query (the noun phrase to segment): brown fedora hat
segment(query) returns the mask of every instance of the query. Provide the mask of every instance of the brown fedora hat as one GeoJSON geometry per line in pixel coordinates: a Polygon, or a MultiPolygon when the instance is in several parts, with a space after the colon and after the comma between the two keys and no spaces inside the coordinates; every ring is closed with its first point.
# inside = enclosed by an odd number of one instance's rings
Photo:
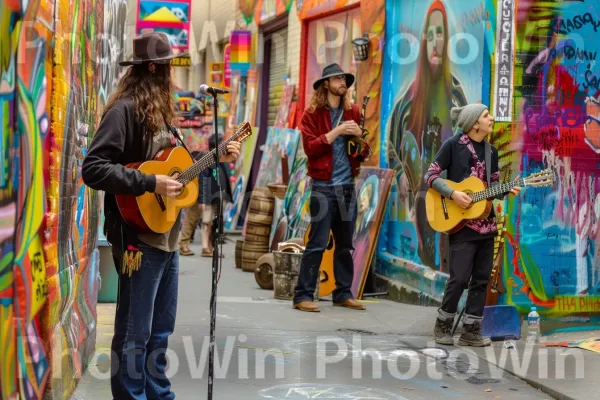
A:
{"type": "Polygon", "coordinates": [[[133,39],[133,59],[128,61],[123,61],[119,63],[122,66],[126,66],[153,62],[158,63],[164,63],[178,57],[183,57],[189,55],[186,53],[174,54],[167,35],[161,32],[152,32],[141,35],[133,39]]]}

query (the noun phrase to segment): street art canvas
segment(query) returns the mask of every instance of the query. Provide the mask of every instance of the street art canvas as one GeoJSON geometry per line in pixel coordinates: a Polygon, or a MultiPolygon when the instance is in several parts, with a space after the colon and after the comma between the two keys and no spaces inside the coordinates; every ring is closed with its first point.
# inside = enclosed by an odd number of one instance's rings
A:
{"type": "Polygon", "coordinates": [[[505,237],[503,278],[506,289],[505,302],[516,305],[522,313],[528,312],[530,306],[536,306],[540,314],[547,316],[586,316],[600,313],[600,179],[598,171],[600,152],[599,66],[596,60],[600,51],[597,29],[600,24],[600,3],[586,0],[579,2],[547,2],[539,1],[519,2],[514,20],[516,32],[516,53],[520,55],[515,67],[513,124],[507,124],[502,128],[511,133],[510,146],[505,150],[511,153],[511,170],[522,177],[543,168],[554,168],[557,180],[553,188],[526,189],[520,197],[507,201],[507,223],[505,237]]]}
{"type": "Polygon", "coordinates": [[[136,31],[138,35],[149,31],[165,33],[168,37],[172,47],[177,50],[187,51],[189,46],[189,33],[191,9],[191,1],[172,1],[142,0],[138,2],[138,13],[136,23],[136,31]]]}
{"type": "Polygon", "coordinates": [[[427,221],[425,210],[423,175],[443,142],[454,133],[450,115],[451,107],[482,101],[482,93],[485,13],[485,0],[471,0],[452,3],[452,7],[440,0],[428,1],[407,0],[399,2],[387,2],[386,15],[386,27],[387,47],[385,55],[382,82],[381,129],[381,166],[395,170],[397,191],[392,193],[399,198],[390,198],[390,204],[397,208],[391,214],[391,220],[387,222],[388,235],[387,250],[391,255],[417,265],[422,265],[438,270],[444,270],[445,238],[431,229],[427,221]]]}
{"type": "Polygon", "coordinates": [[[307,168],[308,159],[300,142],[296,156],[291,168],[288,186],[284,199],[283,207],[283,211],[280,222],[283,220],[286,226],[286,233],[284,237],[285,241],[292,238],[303,238],[310,221],[310,216],[308,207],[311,190],[311,179],[307,174],[308,170],[307,168]]]}
{"type": "Polygon", "coordinates": [[[232,197],[231,202],[226,204],[223,217],[225,229],[230,230],[235,230],[238,225],[239,216],[242,209],[255,150],[258,134],[258,129],[253,126],[252,134],[242,145],[242,151],[235,163],[233,176],[237,178],[233,184],[232,197]]]}
{"type": "Polygon", "coordinates": [[[361,168],[356,183],[357,216],[353,238],[353,247],[354,275],[352,287],[352,292],[355,298],[361,298],[379,235],[381,225],[390,191],[392,181],[396,172],[390,169],[368,168],[361,168]]]}
{"type": "MultiPolygon", "coordinates": [[[[281,183],[283,179],[282,160],[282,155],[286,156],[288,160],[288,173],[294,161],[300,140],[300,130],[270,127],[269,128],[256,180],[255,187],[266,187],[271,183],[281,183]]],[[[276,229],[282,205],[282,201],[276,198],[275,203],[270,240],[272,239],[276,229]]],[[[246,220],[242,231],[245,236],[246,220]]]]}

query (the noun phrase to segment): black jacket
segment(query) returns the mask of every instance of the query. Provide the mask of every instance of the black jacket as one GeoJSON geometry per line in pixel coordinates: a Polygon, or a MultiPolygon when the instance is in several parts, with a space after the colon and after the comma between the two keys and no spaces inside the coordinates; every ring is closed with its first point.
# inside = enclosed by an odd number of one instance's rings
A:
{"type": "Polygon", "coordinates": [[[120,215],[114,195],[119,194],[138,196],[148,192],[154,192],[156,185],[156,179],[154,175],[146,175],[136,170],[123,166],[133,162],[147,161],[151,141],[146,139],[146,131],[143,125],[136,119],[132,100],[124,99],[116,102],[103,116],[97,131],[82,165],[82,175],[84,183],[92,189],[105,191],[105,202],[104,206],[105,222],[104,228],[107,239],[117,249],[124,250],[129,245],[137,246],[137,235],[124,222],[120,215]]]}

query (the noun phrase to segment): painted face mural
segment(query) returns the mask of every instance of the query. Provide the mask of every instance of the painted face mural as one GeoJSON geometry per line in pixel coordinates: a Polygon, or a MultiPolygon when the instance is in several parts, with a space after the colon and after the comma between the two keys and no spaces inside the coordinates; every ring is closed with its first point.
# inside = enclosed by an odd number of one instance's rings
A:
{"type": "Polygon", "coordinates": [[[422,177],[444,141],[453,134],[453,126],[450,115],[450,108],[481,100],[481,77],[483,65],[483,48],[485,5],[484,1],[467,1],[454,5],[450,10],[442,1],[425,2],[415,1],[388,2],[386,12],[388,35],[396,39],[391,40],[383,73],[384,77],[382,107],[382,142],[387,143],[387,154],[382,158],[385,166],[397,170],[396,185],[391,194],[391,201],[398,205],[392,215],[390,237],[395,237],[388,249],[393,254],[409,261],[439,270],[445,270],[444,258],[439,255],[445,253],[445,239],[430,228],[426,216],[424,196],[427,188],[422,177]],[[477,15],[480,23],[471,23],[464,15],[477,15]],[[455,35],[468,36],[471,40],[450,40],[455,35]]]}

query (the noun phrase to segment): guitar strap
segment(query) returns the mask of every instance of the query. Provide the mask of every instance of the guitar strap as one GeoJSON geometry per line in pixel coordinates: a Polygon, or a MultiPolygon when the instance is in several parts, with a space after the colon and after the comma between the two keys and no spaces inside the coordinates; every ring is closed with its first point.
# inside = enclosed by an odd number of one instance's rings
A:
{"type": "Polygon", "coordinates": [[[182,145],[188,153],[192,158],[192,159],[196,161],[190,151],[185,144],[178,132],[176,128],[172,127],[168,124],[167,125],[171,131],[171,132],[175,137],[182,145]]]}
{"type": "Polygon", "coordinates": [[[486,174],[487,184],[489,189],[491,186],[491,173],[490,175],[491,167],[491,147],[490,143],[486,140],[484,140],[485,146],[485,158],[486,174]]]}

